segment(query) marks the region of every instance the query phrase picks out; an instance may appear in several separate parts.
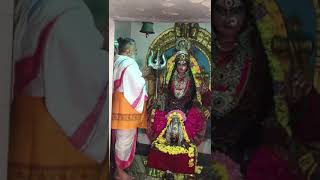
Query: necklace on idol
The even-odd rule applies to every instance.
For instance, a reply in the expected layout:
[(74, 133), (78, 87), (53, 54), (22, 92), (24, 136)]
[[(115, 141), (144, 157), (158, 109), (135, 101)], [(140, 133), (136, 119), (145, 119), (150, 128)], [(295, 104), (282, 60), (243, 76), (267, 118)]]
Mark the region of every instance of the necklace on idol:
[(181, 77), (176, 71), (174, 74), (174, 93), (175, 97), (179, 99), (182, 98), (185, 94), (186, 90), (186, 86), (189, 79), (189, 77), (185, 71), (185, 74)]

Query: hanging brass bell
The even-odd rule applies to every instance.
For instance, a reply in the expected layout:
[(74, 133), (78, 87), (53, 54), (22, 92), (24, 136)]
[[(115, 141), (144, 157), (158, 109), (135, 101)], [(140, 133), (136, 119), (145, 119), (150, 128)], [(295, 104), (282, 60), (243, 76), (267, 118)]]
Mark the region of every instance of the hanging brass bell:
[(146, 35), (147, 38), (149, 34), (154, 34), (155, 33), (153, 29), (153, 23), (151, 22), (143, 22), (143, 23), (142, 27), (140, 31), (141, 33), (145, 33)]

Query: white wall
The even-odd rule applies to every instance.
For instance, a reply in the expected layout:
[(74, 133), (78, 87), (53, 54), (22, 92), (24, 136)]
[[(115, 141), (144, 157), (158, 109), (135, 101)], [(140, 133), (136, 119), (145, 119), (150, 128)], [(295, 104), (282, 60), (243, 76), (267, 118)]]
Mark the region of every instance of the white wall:
[(11, 70), (12, 64), (11, 66), (12, 46), (12, 39), (13, 17), (13, 0), (0, 0), (0, 22), (1, 26), (0, 31), (0, 180), (7, 180), (7, 157), (8, 145), (9, 123), (10, 100), (11, 98)]
[(116, 23), (115, 21), (115, 30), (114, 35), (115, 39), (118, 39), (120, 37), (130, 37), (131, 33), (131, 23), (125, 22), (121, 22), (117, 21)]
[[(146, 54), (148, 50), (149, 47), (154, 39), (161, 33), (165, 30), (169, 28), (174, 26), (174, 23), (154, 23), (154, 28), (155, 34), (152, 34), (147, 37), (149, 38), (146, 38), (145, 34), (141, 33), (140, 32), (142, 26), (142, 22), (116, 22), (116, 28), (115, 37), (117, 38), (121, 36), (122, 37), (129, 37), (135, 40), (137, 45), (138, 53), (137, 57), (137, 61), (140, 67), (144, 66), (146, 61)], [(210, 23), (199, 23), (200, 27), (204, 28), (211, 32), (211, 27)]]
[(155, 34), (150, 34), (147, 39), (145, 35), (146, 34), (144, 34), (140, 32), (142, 25), (142, 23), (140, 22), (132, 22), (131, 25), (131, 36), (136, 42), (138, 51), (137, 60), (138, 64), (141, 66), (145, 66), (146, 56), (148, 49), (154, 39), (165, 30), (169, 28), (174, 26), (174, 23), (154, 23), (154, 27)]

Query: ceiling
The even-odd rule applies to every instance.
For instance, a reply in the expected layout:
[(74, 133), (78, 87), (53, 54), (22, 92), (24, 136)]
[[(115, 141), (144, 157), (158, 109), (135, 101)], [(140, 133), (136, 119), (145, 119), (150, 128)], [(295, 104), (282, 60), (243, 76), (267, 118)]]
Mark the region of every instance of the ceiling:
[(110, 17), (115, 20), (128, 21), (141, 21), (164, 22), (198, 22), (209, 23), (211, 20), (211, 0), (110, 0), (109, 5)]

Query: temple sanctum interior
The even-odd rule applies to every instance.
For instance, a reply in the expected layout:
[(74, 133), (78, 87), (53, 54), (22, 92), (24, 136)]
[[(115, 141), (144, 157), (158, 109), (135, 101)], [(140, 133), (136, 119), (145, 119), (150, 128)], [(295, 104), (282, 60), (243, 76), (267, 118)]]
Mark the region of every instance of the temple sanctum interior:
[(0, 117), (0, 180), (104, 180), (108, 179), (125, 180), (204, 180), (320, 180), (320, 174), (320, 38), (320, 2), (316, 0), (153, 0), (1, 0), (0, 5)]

